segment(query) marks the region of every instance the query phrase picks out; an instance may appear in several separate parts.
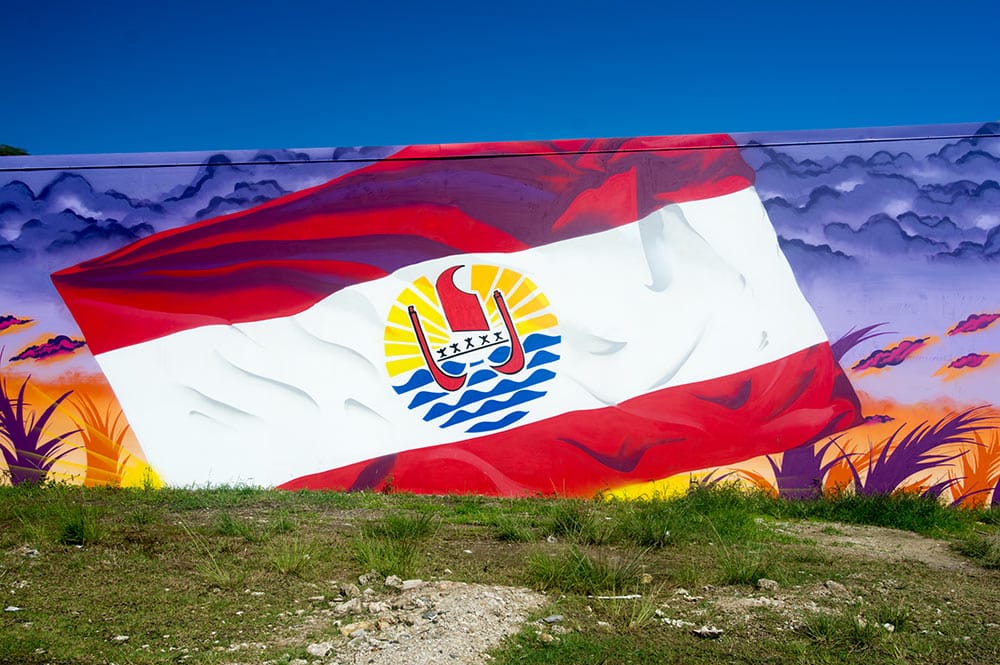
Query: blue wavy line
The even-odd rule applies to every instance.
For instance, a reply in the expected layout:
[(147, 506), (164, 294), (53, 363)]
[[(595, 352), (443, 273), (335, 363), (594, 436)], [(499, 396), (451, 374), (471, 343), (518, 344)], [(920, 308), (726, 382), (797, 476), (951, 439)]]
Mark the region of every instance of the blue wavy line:
[(393, 386), (394, 391), (398, 394), (403, 394), (405, 393), (433, 382), (433, 378), (430, 372), (425, 369), (419, 369), (411, 375), (409, 379), (401, 386)]
[(491, 390), (487, 392), (476, 390), (467, 390), (455, 404), (437, 403), (426, 414), (423, 419), (429, 421), (441, 417), (458, 409), (492, 397), (509, 393), (550, 380), (555, 377), (555, 373), (546, 369), (537, 369), (523, 381), (519, 382), (509, 379), (503, 379)]
[(550, 363), (559, 360), (560, 356), (556, 354), (546, 351), (539, 351), (533, 355), (527, 365), (528, 369), (538, 366)]
[(524, 390), (515, 393), (506, 400), (488, 400), (481, 405), (478, 409), (472, 412), (460, 410), (453, 414), (451, 418), (440, 426), (444, 428), (463, 422), (477, 418), (518, 405), (534, 400), (545, 395), (546, 391)]
[(527, 352), (532, 352), (536, 350), (557, 344), (561, 341), (561, 336), (550, 336), (539, 333), (535, 333), (528, 336), (524, 342), (524, 350)]
[(466, 430), (467, 433), (475, 433), (492, 431), (501, 429), (519, 420), (527, 415), (528, 411), (514, 411), (509, 413), (497, 421), (491, 422), (481, 422), (474, 425)]

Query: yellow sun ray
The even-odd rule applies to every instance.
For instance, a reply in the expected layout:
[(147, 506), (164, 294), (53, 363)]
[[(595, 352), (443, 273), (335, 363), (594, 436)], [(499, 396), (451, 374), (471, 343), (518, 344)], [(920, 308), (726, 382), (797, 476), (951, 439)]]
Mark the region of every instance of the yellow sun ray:
[(549, 300), (541, 293), (537, 293), (534, 297), (522, 303), (518, 306), (513, 308), (512, 315), (516, 320), (538, 312), (549, 306)]
[(556, 326), (558, 322), (555, 316), (551, 314), (546, 314), (527, 320), (522, 320), (515, 322), (515, 326), (520, 335), (525, 336), (531, 333), (540, 330), (544, 330)]
[(423, 367), (424, 362), (422, 357), (415, 357), (393, 360), (387, 360), (386, 367), (389, 375), (393, 377), (399, 374), (414, 370)]

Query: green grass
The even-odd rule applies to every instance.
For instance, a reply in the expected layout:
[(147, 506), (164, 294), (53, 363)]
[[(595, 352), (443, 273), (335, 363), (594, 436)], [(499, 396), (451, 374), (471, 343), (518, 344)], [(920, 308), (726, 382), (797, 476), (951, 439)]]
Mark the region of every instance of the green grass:
[(641, 572), (640, 555), (592, 555), (574, 545), (555, 553), (536, 551), (527, 560), (528, 577), (537, 589), (544, 590), (555, 590), (585, 594), (609, 593), (614, 594), (627, 589), (633, 589), (638, 585)]
[(396, 575), (402, 578), (414, 577), (422, 560), (420, 552), (416, 544), (412, 542), (387, 540), (375, 538), (360, 537), (354, 541), (353, 548), (355, 559), (363, 571), (374, 570), (385, 576)]
[(985, 568), (1000, 569), (1000, 533), (995, 532), (990, 534), (974, 533), (955, 542), (953, 546), (956, 551), (969, 557)]
[[(745, 663), (972, 664), (1000, 662), (999, 630), (990, 626), (1000, 614), (1000, 540), (995, 512), (947, 509), (913, 496), (851, 497), (791, 503), (726, 487), (698, 487), (683, 497), (636, 502), (265, 491), (235, 487), (188, 490), (85, 488), (50, 484), (0, 489), (0, 605), (21, 607), (20, 612), (0, 612), (0, 663), (182, 663), (285, 662), (307, 657), (303, 645), (331, 638), (328, 600), (336, 598), (342, 585), (373, 569), (384, 575), (530, 586), (547, 591), (547, 605), (536, 615), (565, 614), (558, 642), (540, 643), (533, 623), (492, 651), (496, 663)], [(966, 567), (945, 568), (873, 559), (862, 547), (829, 547), (818, 541), (847, 539), (854, 528), (838, 524), (810, 530), (808, 539), (793, 533), (800, 519), (904, 528), (948, 541), (969, 560)], [(663, 617), (723, 627), (720, 640), (703, 640), (661, 621)], [(739, 603), (769, 595), (753, 587), (760, 576), (779, 580), (781, 608)], [(255, 641), (266, 643), (259, 653), (229, 653), (215, 648)], [(825, 579), (841, 581), (851, 592), (842, 598), (822, 593)], [(805, 602), (814, 600), (822, 611), (812, 613)], [(130, 635), (128, 642), (112, 642), (113, 635)], [(798, 603), (794, 617), (782, 612)], [(596, 598), (638, 594), (640, 598)], [(723, 612), (723, 601), (737, 605)]]

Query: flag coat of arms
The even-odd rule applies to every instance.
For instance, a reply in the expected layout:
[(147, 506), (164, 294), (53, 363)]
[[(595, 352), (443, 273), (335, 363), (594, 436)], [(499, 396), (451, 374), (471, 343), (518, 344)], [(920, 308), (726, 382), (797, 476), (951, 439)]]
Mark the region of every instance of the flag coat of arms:
[(589, 496), (598, 491), (785, 450), (859, 423), (858, 399), (834, 358), (823, 330), (796, 283), (753, 186), (753, 172), (726, 135), (640, 139), (411, 147), (330, 182), (251, 209), (160, 233), (53, 275), (54, 283), (79, 324), (154, 468), (170, 484), (245, 483), (291, 488), (394, 489), (413, 492)]

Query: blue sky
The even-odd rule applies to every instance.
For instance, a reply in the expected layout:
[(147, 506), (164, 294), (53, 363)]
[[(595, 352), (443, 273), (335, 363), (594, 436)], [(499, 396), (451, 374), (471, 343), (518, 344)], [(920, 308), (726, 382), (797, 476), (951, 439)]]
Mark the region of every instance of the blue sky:
[(939, 2), (737, 3), (522, 2), (486, 3), (456, 2), (119, 2), (25, 2), (1, 11), (4, 37), (0, 44), (0, 140), (38, 154), (311, 147), (752, 131), (989, 121), (1000, 118), (1000, 88), (993, 79), (1000, 56), (992, 1)]

